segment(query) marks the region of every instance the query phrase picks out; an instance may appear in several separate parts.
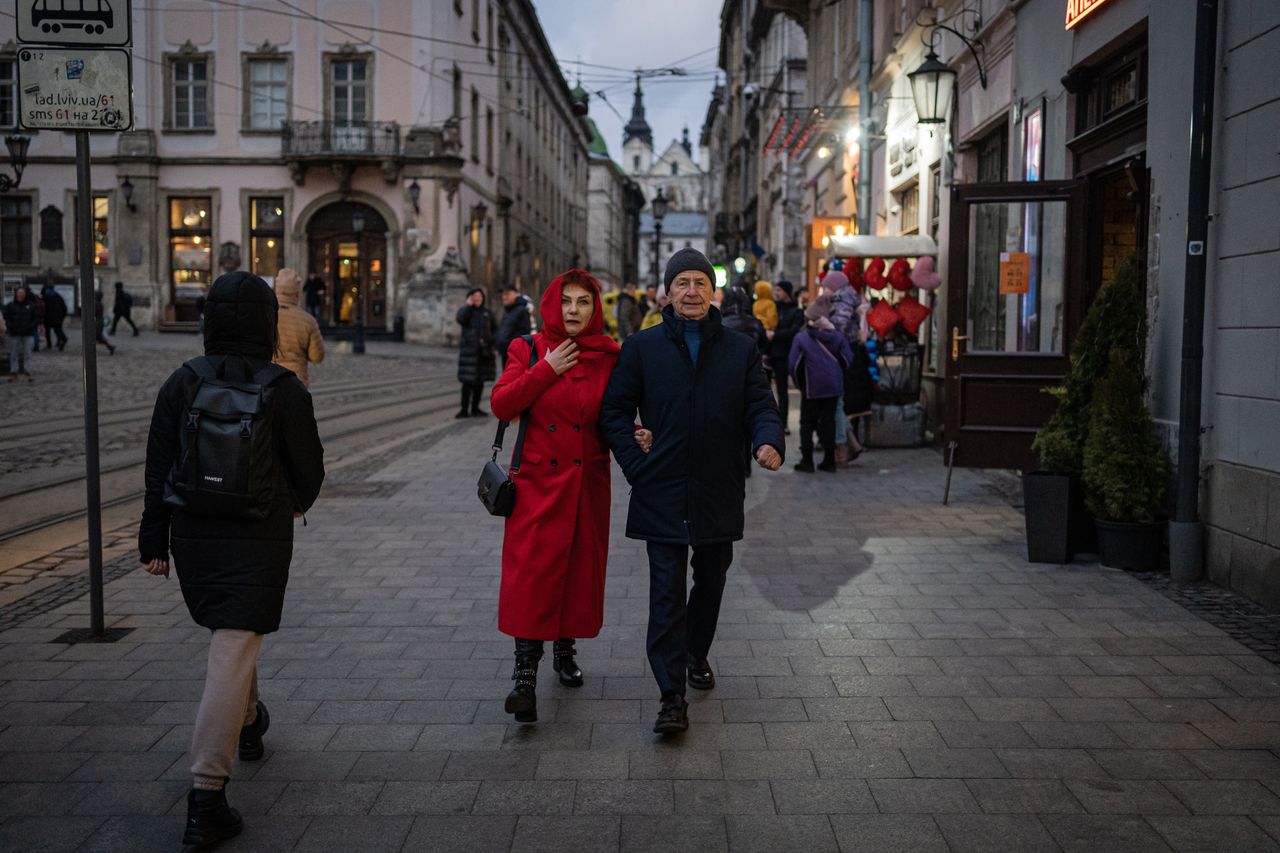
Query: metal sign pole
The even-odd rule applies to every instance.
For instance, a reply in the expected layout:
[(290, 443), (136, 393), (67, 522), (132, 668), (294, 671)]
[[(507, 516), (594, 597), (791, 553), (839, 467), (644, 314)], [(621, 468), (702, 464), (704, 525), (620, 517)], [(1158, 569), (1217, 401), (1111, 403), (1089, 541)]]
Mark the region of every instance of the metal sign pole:
[(79, 260), (82, 332), (86, 479), (91, 632), (96, 637), (105, 637), (103, 592), (102, 533), (100, 478), (96, 347), (100, 326), (96, 311), (94, 276), (94, 248), (92, 236), (92, 201), (89, 132), (76, 130), (77, 214), (77, 241)]

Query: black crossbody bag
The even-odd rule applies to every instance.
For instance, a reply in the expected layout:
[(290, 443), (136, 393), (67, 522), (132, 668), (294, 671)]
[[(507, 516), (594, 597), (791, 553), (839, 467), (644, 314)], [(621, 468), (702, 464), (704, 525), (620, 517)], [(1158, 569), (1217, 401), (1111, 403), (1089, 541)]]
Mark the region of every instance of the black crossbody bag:
[[(487, 511), (494, 516), (509, 517), (514, 510), (516, 495), (516, 485), (508, 471), (503, 469), (497, 458), (502, 449), (507, 423), (500, 420), (492, 447), (492, 457), (484, 466), (477, 485), (478, 496)], [(529, 415), (527, 411), (522, 414), (510, 470), (514, 472), (519, 470)], [(531, 350), (528, 368), (532, 369), (537, 364), (538, 356), (532, 336), (521, 336), (528, 344)]]

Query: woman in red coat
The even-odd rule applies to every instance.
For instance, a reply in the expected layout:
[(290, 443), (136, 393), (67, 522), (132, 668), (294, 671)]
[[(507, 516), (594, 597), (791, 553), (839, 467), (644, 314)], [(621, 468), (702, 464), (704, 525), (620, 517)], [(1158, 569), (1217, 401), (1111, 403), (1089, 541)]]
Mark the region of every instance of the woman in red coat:
[(544, 331), (533, 336), (538, 362), (530, 369), (531, 352), (524, 338), (512, 340), (505, 369), (490, 396), (494, 415), (509, 422), (529, 413), (520, 468), (511, 474), (518, 490), (515, 508), (505, 525), (499, 610), (499, 630), (515, 638), (515, 686), (504, 707), (519, 722), (536, 721), (536, 673), (545, 640), (554, 640), (553, 666), (565, 686), (581, 686), (584, 679), (574, 659), (574, 639), (596, 637), (602, 625), (610, 508), (610, 464), (607, 447), (597, 427), (598, 412), (620, 346), (605, 334), (599, 284), (588, 272), (573, 269), (554, 279), (540, 301)]

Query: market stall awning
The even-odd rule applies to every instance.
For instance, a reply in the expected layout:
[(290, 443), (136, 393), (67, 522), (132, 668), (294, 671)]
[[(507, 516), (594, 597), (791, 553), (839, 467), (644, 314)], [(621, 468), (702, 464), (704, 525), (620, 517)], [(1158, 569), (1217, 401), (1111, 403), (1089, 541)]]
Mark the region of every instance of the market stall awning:
[(938, 246), (932, 238), (926, 235), (892, 236), (868, 235), (851, 235), (837, 236), (833, 235), (829, 239), (828, 251), (835, 257), (875, 257), (888, 258), (934, 256), (938, 254)]

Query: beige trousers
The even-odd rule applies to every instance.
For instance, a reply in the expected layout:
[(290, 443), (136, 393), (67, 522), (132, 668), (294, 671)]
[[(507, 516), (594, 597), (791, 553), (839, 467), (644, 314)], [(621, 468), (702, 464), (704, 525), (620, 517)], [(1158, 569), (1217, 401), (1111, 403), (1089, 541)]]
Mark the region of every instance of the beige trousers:
[(209, 790), (221, 790), (229, 778), (241, 728), (256, 720), (258, 693), (256, 663), (264, 636), (247, 630), (219, 629), (212, 632), (205, 687), (197, 714), (191, 750), (193, 759), (192, 770), (194, 788)]

